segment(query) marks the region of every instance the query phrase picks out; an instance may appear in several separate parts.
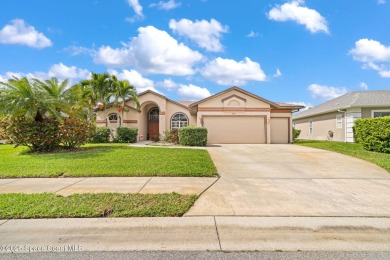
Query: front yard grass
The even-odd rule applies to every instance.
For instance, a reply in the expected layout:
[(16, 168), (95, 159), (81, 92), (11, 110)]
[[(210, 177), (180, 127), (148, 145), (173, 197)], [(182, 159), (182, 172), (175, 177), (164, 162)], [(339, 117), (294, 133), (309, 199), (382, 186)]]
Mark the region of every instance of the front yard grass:
[(355, 143), (333, 142), (326, 141), (308, 140), (295, 140), (294, 143), (300, 145), (305, 146), (327, 150), (336, 152), (340, 153), (361, 159), (374, 163), (390, 172), (390, 154), (378, 153), (365, 150), (361, 144)]
[(79, 151), (35, 154), (28, 153), (28, 148), (24, 147), (19, 147), (15, 148), (10, 145), (0, 145), (0, 178), (37, 177), (79, 177), (118, 176), (122, 177), (127, 176), (180, 176), (184, 177), (195, 176), (202, 176), (207, 177), (216, 175), (217, 171), (207, 151), (198, 149), (139, 147), (131, 147), (126, 144), (89, 144), (82, 147)]
[(89, 194), (75, 194), (65, 197), (52, 193), (30, 194), (14, 194), (0, 194), (0, 219), (15, 219), (38, 218), (76, 218), (99, 217), (173, 217), (182, 216), (190, 208), (197, 198), (197, 195), (181, 195), (176, 193), (164, 194), (127, 194), (111, 193)]

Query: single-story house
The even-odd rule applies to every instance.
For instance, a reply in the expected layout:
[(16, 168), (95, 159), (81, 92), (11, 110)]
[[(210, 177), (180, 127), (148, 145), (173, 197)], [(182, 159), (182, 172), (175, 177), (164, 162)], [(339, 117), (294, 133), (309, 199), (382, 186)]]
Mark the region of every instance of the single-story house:
[[(301, 131), (299, 139), (323, 140), (329, 140), (347, 142), (355, 142), (353, 131), (354, 121), (361, 118), (373, 118), (381, 116), (390, 116), (390, 90), (374, 90), (372, 91), (357, 91), (351, 92), (324, 103), (301, 112), (294, 115), (293, 120), (293, 126)], [(329, 136), (333, 131), (333, 137)]]
[(304, 106), (272, 102), (237, 87), (233, 87), (196, 102), (179, 102), (173, 101), (158, 93), (148, 90), (139, 94), (140, 110), (136, 110), (133, 100), (127, 101), (123, 114), (123, 120), (119, 120), (123, 113), (118, 113), (117, 108), (113, 107), (109, 108), (104, 111), (97, 111), (97, 126), (108, 126), (114, 130), (120, 126), (120, 121), (124, 121), (122, 127), (138, 127), (138, 140), (152, 140), (158, 137), (162, 137), (165, 131), (187, 126), (200, 126), (208, 129), (208, 143), (258, 143), (262, 144), (279, 143), (292, 143), (292, 111), (300, 109)]

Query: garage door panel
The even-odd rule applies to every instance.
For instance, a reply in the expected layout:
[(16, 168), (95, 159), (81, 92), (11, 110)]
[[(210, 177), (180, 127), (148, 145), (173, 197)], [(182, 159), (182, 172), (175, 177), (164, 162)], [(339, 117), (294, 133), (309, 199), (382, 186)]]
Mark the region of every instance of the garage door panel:
[(204, 125), (208, 130), (208, 143), (219, 143), (224, 144), (233, 143), (266, 143), (265, 132), (265, 122), (264, 117), (247, 117), (217, 116), (215, 117), (204, 117)]
[(290, 132), (289, 125), (289, 118), (278, 118), (274, 117), (276, 118), (271, 118), (271, 143), (274, 144), (285, 144), (289, 143), (289, 130)]

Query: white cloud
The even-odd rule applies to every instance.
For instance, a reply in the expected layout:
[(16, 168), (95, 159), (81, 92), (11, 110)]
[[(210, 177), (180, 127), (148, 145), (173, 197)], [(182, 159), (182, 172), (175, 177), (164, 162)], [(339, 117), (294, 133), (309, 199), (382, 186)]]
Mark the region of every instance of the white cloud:
[(347, 93), (347, 89), (343, 87), (342, 88), (338, 88), (330, 86), (325, 86), (317, 84), (312, 84), (310, 85), (309, 85), (308, 89), (311, 93), (313, 97), (313, 98), (317, 99), (318, 98), (325, 99), (327, 100), (336, 98)]
[(94, 50), (85, 47), (79, 46), (70, 46), (63, 49), (63, 50), (70, 53), (72, 56), (83, 55), (81, 54), (93, 55), (95, 53)]
[(385, 4), (386, 2), (386, 0), (378, 0), (378, 4)]
[(159, 1), (158, 3), (154, 3), (150, 4), (150, 7), (156, 7), (163, 10), (169, 10), (177, 8), (181, 6), (181, 2), (175, 2), (175, 0), (171, 0), (167, 1)]
[(156, 83), (156, 85), (164, 88), (168, 89), (169, 91), (178, 87), (179, 85), (176, 83), (171, 79), (163, 79), (165, 80)]
[(306, 110), (312, 107), (314, 106), (310, 103), (308, 103), (301, 101), (299, 102), (284, 102), (288, 104), (298, 105), (305, 106), (305, 108), (299, 110), (302, 111)]
[(205, 98), (211, 96), (211, 94), (207, 88), (198, 87), (198, 86), (192, 84), (186, 85), (180, 84), (177, 94), (184, 100), (192, 101), (204, 99)]
[(251, 38), (259, 36), (258, 35), (258, 33), (253, 31), (250, 31), (247, 35), (247, 37)]
[(90, 77), (90, 72), (86, 69), (77, 68), (76, 66), (67, 66), (62, 63), (52, 65), (49, 69), (48, 72), (44, 72), (40, 71), (26, 73), (20, 72), (7, 72), (3, 75), (0, 75), (3, 79), (7, 80), (14, 77), (20, 78), (24, 77), (31, 78), (37, 78), (43, 80), (49, 79), (55, 77), (61, 80), (69, 79), (72, 80), (77, 79), (81, 80), (82, 79), (86, 79)]
[(220, 85), (245, 85), (249, 81), (266, 81), (266, 76), (261, 68), (259, 63), (251, 61), (247, 56), (244, 61), (237, 61), (229, 59), (224, 59), (219, 57), (207, 63), (201, 72), (204, 77)]
[(120, 72), (119, 72), (115, 70), (108, 70), (108, 71), (111, 75), (115, 75), (118, 79), (123, 80), (128, 80), (130, 84), (136, 87), (138, 93), (140, 93), (147, 90), (151, 90), (156, 92), (159, 93), (159, 91), (155, 88), (154, 83), (152, 80), (143, 77), (138, 71), (134, 70), (125, 70), (125, 69)]
[(277, 78), (282, 76), (282, 74), (280, 70), (278, 69), (280, 68), (278, 68), (275, 73), (272, 77)]
[(47, 74), (50, 77), (56, 77), (60, 79), (84, 79), (89, 78), (90, 74), (90, 72), (86, 69), (82, 69), (78, 68), (75, 66), (67, 66), (62, 63), (58, 63), (60, 64), (54, 64), (49, 70)]
[(352, 55), (353, 59), (359, 61), (363, 63), (363, 68), (365, 69), (369, 68), (378, 71), (380, 76), (386, 78), (390, 78), (390, 71), (387, 67), (390, 60), (390, 46), (386, 46), (378, 41), (364, 38), (366, 39), (361, 39), (355, 42), (355, 47), (349, 51), (349, 54)]
[(360, 88), (364, 90), (367, 90), (368, 89), (368, 85), (364, 82), (361, 82), (359, 85)]
[(278, 5), (274, 7), (269, 11), (268, 16), (269, 19), (282, 22), (291, 20), (297, 22), (297, 23), (305, 26), (310, 32), (314, 33), (322, 31), (329, 34), (329, 30), (327, 25), (327, 21), (318, 11), (309, 8), (305, 6), (304, 0), (292, 0), (291, 2), (285, 3), (282, 5)]
[(34, 27), (27, 24), (21, 19), (13, 19), (10, 24), (4, 26), (0, 31), (0, 43), (5, 44), (13, 44), (24, 45), (35, 48), (41, 49), (47, 47), (52, 46), (52, 43), (50, 39), (46, 37), (43, 33), (36, 31)]
[(138, 0), (128, 0), (128, 4), (134, 11), (135, 12), (135, 16), (125, 19), (130, 22), (134, 22), (138, 19), (142, 19), (144, 17), (143, 12), (143, 8), (140, 4)]
[(125, 66), (134, 64), (134, 60), (132, 50), (127, 46), (125, 46), (121, 48), (113, 48), (109, 46), (101, 46), (96, 53), (92, 54), (94, 55), (94, 62), (98, 64), (103, 64), (110, 67), (125, 67)]
[(385, 46), (378, 41), (364, 38), (366, 39), (361, 39), (355, 42), (355, 47), (349, 52), (353, 57), (356, 60), (363, 62), (390, 62), (390, 46)]
[(166, 32), (158, 29), (152, 26), (147, 27), (140, 27), (138, 36), (133, 38), (129, 44), (123, 44), (123, 48), (113, 48), (109, 46), (103, 46), (98, 49), (94, 58), (95, 63), (102, 64), (111, 67), (123, 67), (133, 65), (138, 66), (141, 70), (150, 73), (184, 76), (182, 75), (191, 75), (195, 73), (194, 69), (192, 68), (194, 64), (202, 59), (202, 55), (198, 52), (192, 50), (182, 43), (179, 43)]
[(196, 21), (194, 22), (190, 20), (186, 19), (182, 19), (179, 21), (172, 19), (169, 24), (169, 28), (174, 32), (182, 36), (187, 37), (197, 43), (200, 47), (204, 48), (209, 51), (214, 52), (219, 52), (223, 51), (223, 47), (220, 41), (222, 34), (228, 32), (228, 27), (220, 24), (216, 19), (211, 19), (209, 23), (207, 20)]

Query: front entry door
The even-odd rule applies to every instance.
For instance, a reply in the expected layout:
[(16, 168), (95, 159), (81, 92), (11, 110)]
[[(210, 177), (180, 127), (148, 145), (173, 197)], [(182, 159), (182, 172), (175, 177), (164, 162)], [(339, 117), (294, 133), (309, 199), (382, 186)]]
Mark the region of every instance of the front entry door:
[(150, 110), (148, 114), (148, 134), (149, 140), (155, 141), (159, 140), (159, 109), (156, 107)]

